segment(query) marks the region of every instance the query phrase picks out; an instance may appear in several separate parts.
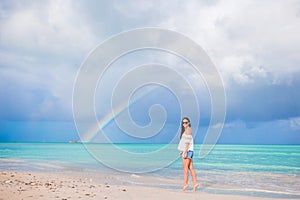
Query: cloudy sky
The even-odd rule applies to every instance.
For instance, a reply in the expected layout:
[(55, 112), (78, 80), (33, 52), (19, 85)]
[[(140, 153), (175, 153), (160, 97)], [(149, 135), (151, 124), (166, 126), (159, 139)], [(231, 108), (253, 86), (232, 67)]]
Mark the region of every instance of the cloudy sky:
[[(0, 142), (9, 141), (66, 141), (79, 138), (75, 128), (72, 110), (72, 92), (78, 70), (91, 51), (98, 45), (112, 36), (134, 28), (155, 27), (173, 30), (189, 37), (202, 47), (215, 65), (222, 77), (226, 94), (226, 117), (219, 143), (300, 144), (300, 95), (299, 91), (300, 81), (300, 2), (296, 0), (243, 1), (231, 0), (200, 1), (194, 0), (183, 3), (182, 1), (128, 1), (25, 1), (3, 0), (0, 4)], [(158, 103), (163, 104), (173, 98), (168, 91), (158, 90), (155, 94), (139, 102), (131, 108), (134, 112), (133, 119), (145, 119), (138, 122), (145, 126), (149, 121), (148, 117), (143, 118), (145, 105)], [(128, 62), (124, 59), (123, 63), (141, 64), (168, 60), (171, 56), (158, 53), (145, 52), (128, 58)], [(210, 106), (204, 94), (199, 92), (197, 95), (203, 98), (199, 106), (203, 112), (196, 141), (201, 142), (208, 124)], [(180, 114), (174, 107), (179, 106), (176, 102), (165, 107), (170, 118), (163, 132), (177, 131)], [(129, 136), (120, 136), (118, 128), (113, 121), (104, 128), (119, 142), (131, 141)], [(169, 135), (160, 134), (154, 142), (169, 142)], [(106, 80), (114, 82), (115, 74)], [(165, 101), (154, 99), (159, 94)], [(138, 57), (140, 62), (134, 62)], [(117, 70), (119, 65), (115, 64)]]

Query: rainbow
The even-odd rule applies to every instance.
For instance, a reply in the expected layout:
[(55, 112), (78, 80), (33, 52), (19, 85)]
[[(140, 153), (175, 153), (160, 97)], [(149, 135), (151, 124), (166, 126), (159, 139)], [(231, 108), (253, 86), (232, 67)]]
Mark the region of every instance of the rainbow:
[(100, 129), (101, 130), (107, 126), (110, 122), (122, 112), (127, 109), (128, 109), (128, 107), (132, 105), (140, 99), (147, 95), (159, 87), (160, 86), (156, 85), (152, 87), (149, 88), (151, 89), (146, 89), (145, 91), (135, 98), (128, 103), (128, 101), (122, 103), (115, 108), (109, 113), (103, 117), (100, 121), (91, 127), (87, 132), (82, 135), (81, 136), (81, 142), (91, 142), (95, 137), (98, 133)]

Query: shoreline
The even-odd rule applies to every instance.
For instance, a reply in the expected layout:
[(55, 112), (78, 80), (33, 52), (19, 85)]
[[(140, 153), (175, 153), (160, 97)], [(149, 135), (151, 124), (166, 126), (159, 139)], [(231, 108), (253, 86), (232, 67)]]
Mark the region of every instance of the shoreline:
[(182, 192), (179, 184), (178, 189), (135, 184), (128, 184), (128, 180), (125, 178), (139, 179), (140, 182), (144, 182), (159, 181), (157, 179), (146, 176), (130, 175), (123, 174), (123, 177), (119, 174), (102, 171), (98, 174), (86, 172), (74, 172), (70, 171), (50, 172), (20, 171), (0, 170), (0, 200), (15, 199), (61, 199), (122, 199), (126, 200), (139, 199), (158, 199), (171, 198), (175, 200), (190, 199), (203, 199), (226, 200), (236, 199), (237, 200), (256, 200), (261, 199), (265, 200), (276, 199), (278, 200), (283, 199), (296, 199), (294, 198), (260, 197), (242, 194), (220, 193), (217, 192), (213, 193), (206, 189), (206, 185), (201, 185), (199, 189), (195, 192), (192, 192), (192, 186), (190, 186), (186, 192)]
[[(69, 192), (70, 181), (78, 184), (77, 188), (84, 188), (91, 185), (86, 180), (92, 180), (92, 188), (97, 187), (97, 190), (87, 194), (88, 198), (96, 194), (99, 200), (109, 191), (106, 187), (105, 183), (109, 184), (109, 188), (115, 190), (109, 192), (111, 199), (144, 199), (145, 194), (156, 199), (162, 199), (157, 196), (152, 196), (158, 193), (166, 193), (167, 197), (186, 199), (188, 196), (182, 196), (181, 191), (183, 176), (181, 160), (176, 160), (171, 165), (152, 172), (144, 173), (135, 173), (134, 169), (143, 167), (145, 163), (130, 163), (117, 154), (111, 156), (118, 161), (118, 166), (131, 166), (129, 172), (120, 172), (106, 166), (91, 156), (82, 145), (66, 144), (0, 144), (1, 157), (0, 162), (1, 187), (0, 200), (9, 198), (13, 196), (17, 199), (30, 199), (36, 193), (49, 194), (45, 187), (53, 177), (60, 181), (56, 183), (58, 190), (52, 191), (51, 194), (57, 194), (58, 198), (65, 199), (64, 191), (78, 196), (69, 196), (73, 199), (81, 199), (86, 197), (83, 191), (73, 189)], [(191, 199), (198, 199), (203, 196), (212, 199), (218, 198), (223, 199), (231, 195), (235, 199), (243, 197), (247, 199), (300, 199), (299, 186), (300, 169), (297, 165), (300, 151), (299, 147), (284, 148), (280, 147), (267, 147), (263, 146), (259, 148), (246, 146), (229, 146), (217, 145), (212, 153), (204, 159), (195, 158), (194, 163), (198, 177), (198, 182), (202, 184), (196, 194), (188, 192), (184, 195), (193, 195)], [(155, 144), (146, 146), (135, 145), (123, 146), (136, 152), (150, 151), (162, 147)], [(25, 182), (33, 177), (37, 179), (32, 184), (38, 188), (27, 188), (31, 183)], [(120, 187), (126, 187), (126, 193), (119, 193)], [(117, 195), (126, 194), (130, 197), (114, 197)], [(192, 189), (192, 182), (189, 178), (190, 189)], [(101, 187), (108, 190), (100, 191)], [(60, 151), (53, 151), (53, 149), (60, 149)], [(141, 194), (135, 190), (142, 190)], [(2, 198), (3, 194), (8, 198)], [(100, 151), (103, 146), (99, 145)], [(22, 191), (25, 187), (26, 191)]]

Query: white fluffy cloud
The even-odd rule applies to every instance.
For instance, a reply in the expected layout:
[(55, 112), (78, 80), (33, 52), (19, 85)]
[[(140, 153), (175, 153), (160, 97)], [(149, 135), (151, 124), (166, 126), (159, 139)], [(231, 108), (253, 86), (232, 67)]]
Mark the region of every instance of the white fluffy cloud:
[(65, 56), (69, 56), (72, 54), (76, 54), (88, 51), (93, 47), (95, 41), (95, 37), (89, 26), (90, 24), (85, 20), (84, 15), (80, 15), (80, 11), (76, 2), (68, 1), (45, 1), (41, 2), (30, 2), (14, 4), (11, 9), (2, 11), (0, 35), (1, 46), (12, 48), (16, 51), (24, 51), (35, 54), (40, 53), (44, 53), (57, 55), (62, 54)]
[[(169, 16), (162, 20), (160, 24), (161, 27), (173, 29), (181, 32), (189, 36), (204, 47), (221, 72), (226, 83), (233, 81), (240, 84), (250, 83), (257, 78), (265, 78), (268, 73), (270, 76), (270, 84), (284, 82), (290, 82), (294, 77), (294, 73), (300, 73), (299, 63), (300, 61), (300, 40), (298, 36), (300, 31), (299, 1), (229, 1), (225, 0), (212, 3), (203, 3), (203, 1), (191, 1), (187, 4), (181, 4), (175, 7), (171, 6), (166, 10)], [(178, 6), (181, 8), (179, 12)]]
[[(83, 3), (68, 1), (48, 1), (40, 3), (15, 3), (12, 10), (2, 10), (0, 36), (1, 46), (24, 50), (28, 52), (38, 53), (43, 52), (66, 57), (86, 53), (93, 48), (96, 44), (104, 39), (103, 35), (107, 35), (107, 31), (98, 24), (105, 24), (110, 27), (119, 26), (124, 30), (144, 26), (158, 26), (178, 31), (189, 36), (201, 45), (208, 53), (219, 69), (226, 83), (233, 81), (240, 84), (252, 83), (256, 77), (263, 78), (270, 74), (270, 83), (290, 82), (294, 75), (300, 72), (298, 65), (300, 61), (300, 40), (298, 35), (300, 31), (299, 2), (294, 0), (284, 1), (277, 0), (261, 1), (238, 1), (234, 0), (210, 1), (198, 1), (194, 0), (184, 4), (180, 3), (161, 3), (160, 6), (150, 0), (145, 3), (132, 1), (120, 2), (111, 2), (112, 12), (116, 19), (113, 23), (111, 18), (105, 18), (101, 14), (81, 12), (81, 7), (93, 7), (80, 5)], [(31, 55), (25, 55), (29, 58), (36, 59)], [(89, 15), (95, 15), (94, 19)]]

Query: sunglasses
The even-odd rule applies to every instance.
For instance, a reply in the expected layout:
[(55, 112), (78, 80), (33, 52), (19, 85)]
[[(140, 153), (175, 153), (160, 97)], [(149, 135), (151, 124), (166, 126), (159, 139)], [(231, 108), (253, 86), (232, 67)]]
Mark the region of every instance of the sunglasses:
[(182, 124), (188, 124), (190, 122), (182, 122)]

